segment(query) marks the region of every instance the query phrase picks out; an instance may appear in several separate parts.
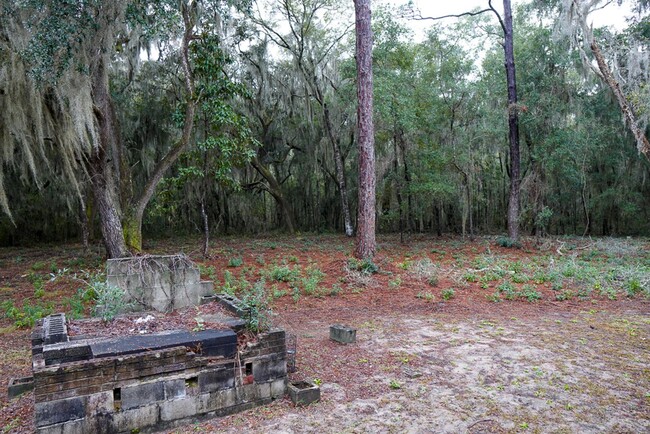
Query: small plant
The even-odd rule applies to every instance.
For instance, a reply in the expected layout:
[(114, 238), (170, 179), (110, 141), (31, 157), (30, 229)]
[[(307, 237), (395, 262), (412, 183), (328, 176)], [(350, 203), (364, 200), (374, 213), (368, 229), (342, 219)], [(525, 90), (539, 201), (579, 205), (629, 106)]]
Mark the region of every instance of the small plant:
[(238, 267), (242, 265), (243, 265), (243, 259), (240, 257), (234, 257), (230, 259), (228, 263), (228, 267)]
[(521, 248), (521, 244), (516, 240), (512, 239), (508, 237), (498, 237), (496, 241), (497, 245), (507, 248), (517, 248), (517, 249)]
[(406, 259), (403, 262), (397, 263), (397, 266), (402, 269), (404, 270), (408, 270), (411, 266), (412, 262), (410, 260)]
[(388, 283), (390, 288), (395, 289), (399, 288), (402, 283), (401, 277), (398, 276), (394, 279), (389, 281)]
[(443, 300), (447, 301), (455, 297), (455, 292), (453, 288), (449, 288), (447, 289), (443, 290), (441, 295), (443, 299)]
[(503, 294), (505, 299), (508, 300), (513, 300), (516, 298), (517, 294), (512, 284), (508, 281), (505, 281), (496, 287), (499, 294)]
[(347, 263), (348, 269), (361, 272), (364, 274), (368, 275), (377, 273), (379, 271), (379, 267), (371, 260), (373, 259), (367, 258), (362, 260), (358, 260), (354, 258), (350, 258)]
[(294, 281), (298, 279), (300, 275), (300, 271), (296, 268), (292, 269), (288, 266), (276, 266), (272, 268), (268, 274), (269, 278), (276, 281), (286, 282), (290, 282)]
[(565, 290), (555, 295), (555, 299), (558, 301), (564, 301), (569, 300), (572, 298), (573, 294), (569, 291), (567, 291)]
[(539, 300), (542, 298), (541, 293), (535, 290), (532, 286), (528, 285), (526, 285), (523, 289), (522, 294), (521, 292), (522, 297), (526, 299), (527, 301), (531, 302)]
[(290, 255), (292, 256), (289, 256), (288, 261), (294, 263), (298, 263), (298, 257), (294, 255)]
[(467, 272), (463, 277), (464, 280), (471, 283), (477, 282), (479, 278), (478, 277), (477, 275), (471, 272)]
[(522, 273), (515, 273), (512, 277), (512, 281), (515, 283), (525, 283), (529, 281), (529, 277), (526, 274)]
[(401, 389), (402, 385), (397, 380), (393, 379), (389, 381), (389, 387), (394, 390)]
[(193, 328), (192, 331), (197, 332), (202, 331), (206, 329), (203, 318), (198, 316), (194, 318), (196, 324)]
[(341, 286), (335, 283), (335, 284), (332, 285), (330, 290), (328, 294), (330, 296), (335, 296), (341, 293), (342, 289)]
[(430, 293), (432, 292), (426, 291), (428, 292), (419, 292), (416, 296), (416, 298), (421, 299), (428, 303), (429, 302), (433, 301), (435, 298), (434, 294)]
[(214, 266), (206, 266), (202, 264), (198, 264), (199, 271), (202, 276), (206, 276), (211, 280), (216, 280), (216, 270)]
[(315, 385), (320, 387), (322, 384), (323, 383), (321, 379), (319, 378), (315, 378), (313, 381), (313, 382)]
[(14, 321), (14, 325), (19, 328), (32, 328), (38, 320), (52, 313), (53, 309), (51, 305), (43, 306), (39, 304), (35, 305), (26, 301), (23, 304), (22, 308), (16, 307), (12, 300), (6, 300), (0, 304), (4, 316)]
[(500, 297), (499, 292), (495, 292), (495, 293), (487, 295), (486, 298), (487, 300), (492, 302), (497, 303), (502, 301)]

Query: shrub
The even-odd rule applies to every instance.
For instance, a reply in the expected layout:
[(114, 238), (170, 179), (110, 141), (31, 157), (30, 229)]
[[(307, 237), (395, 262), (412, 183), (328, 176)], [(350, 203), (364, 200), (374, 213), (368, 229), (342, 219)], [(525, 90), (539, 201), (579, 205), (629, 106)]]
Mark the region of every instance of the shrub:
[(89, 290), (93, 294), (94, 304), (92, 310), (93, 316), (101, 317), (104, 322), (112, 321), (118, 315), (127, 311), (133, 307), (133, 303), (127, 302), (127, 295), (124, 290), (116, 286), (111, 285), (104, 281), (94, 280), (89, 283)]

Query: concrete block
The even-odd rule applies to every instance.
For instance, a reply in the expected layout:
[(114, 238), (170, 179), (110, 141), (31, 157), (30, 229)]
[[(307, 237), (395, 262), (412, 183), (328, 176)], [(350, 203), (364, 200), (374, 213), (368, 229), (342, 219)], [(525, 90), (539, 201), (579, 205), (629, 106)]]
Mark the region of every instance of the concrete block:
[(223, 389), (231, 388), (235, 386), (235, 373), (233, 364), (229, 364), (218, 368), (207, 371), (201, 372), (198, 377), (199, 387), (201, 393), (217, 391)]
[(320, 388), (316, 385), (310, 382), (302, 381), (295, 382), (288, 383), (288, 392), (292, 402), (296, 405), (308, 405), (314, 402), (318, 402), (320, 399)]
[(23, 377), (21, 378), (14, 378), (10, 379), (8, 386), (8, 398), (11, 399), (15, 398), (21, 395), (26, 392), (31, 391), (34, 387), (34, 377)]
[(255, 382), (265, 382), (279, 378), (286, 377), (287, 372), (285, 355), (283, 354), (279, 356), (266, 357), (266, 358), (253, 361), (253, 374)]
[(72, 398), (43, 402), (38, 402), (34, 404), (35, 423), (36, 427), (40, 427), (55, 424), (85, 417), (86, 413), (86, 397), (74, 397)]
[(201, 287), (201, 291), (203, 296), (214, 296), (215, 294), (214, 286), (214, 282), (210, 281), (200, 281)]
[(95, 358), (132, 354), (151, 350), (178, 347), (196, 348), (200, 350), (201, 354), (207, 356), (222, 356), (229, 359), (236, 353), (237, 341), (237, 335), (231, 330), (217, 330), (209, 329), (197, 332), (191, 332), (182, 330), (144, 335), (137, 335), (101, 341), (89, 344), (92, 354)]
[(64, 342), (48, 345), (44, 345), (42, 351), (46, 366), (63, 363), (67, 363), (75, 361), (87, 360), (92, 357), (91, 349), (88, 341), (72, 341), (70, 342)]
[(114, 406), (113, 391), (106, 391), (104, 392), (97, 393), (90, 395), (88, 395), (86, 405), (86, 417), (92, 417), (96, 415), (103, 414), (112, 413), (114, 410)]
[(155, 426), (159, 421), (159, 407), (156, 403), (151, 405), (149, 405), (128, 410), (124, 410), (113, 414), (113, 425), (116, 432), (136, 432), (142, 428)]
[(271, 397), (275, 399), (283, 397), (286, 394), (287, 390), (287, 383), (286, 378), (281, 378), (283, 379), (278, 379), (271, 382)]
[(235, 406), (237, 402), (236, 392), (234, 388), (232, 388), (203, 394), (199, 395), (199, 404), (197, 410), (200, 414), (218, 411)]
[(196, 414), (199, 407), (199, 403), (200, 399), (196, 396), (187, 396), (187, 397), (175, 400), (161, 402), (159, 405), (160, 409), (160, 419), (163, 421), (171, 421), (192, 416)]
[(271, 383), (262, 383), (257, 385), (259, 390), (259, 397), (262, 399), (270, 399), (271, 397)]
[(356, 342), (356, 329), (341, 325), (338, 324), (330, 326), (330, 339), (340, 343), (344, 343), (344, 344)]
[(42, 332), (43, 343), (46, 345), (68, 341), (68, 337), (65, 314), (63, 313), (49, 315), (43, 319)]
[(147, 383), (134, 386), (121, 388), (121, 408), (125, 410), (147, 405), (151, 404), (157, 401), (163, 401), (165, 398), (165, 393), (162, 380), (157, 382)]
[(185, 379), (182, 378), (180, 379), (169, 380), (164, 382), (164, 395), (166, 400), (176, 399), (183, 397), (187, 395), (186, 388)]

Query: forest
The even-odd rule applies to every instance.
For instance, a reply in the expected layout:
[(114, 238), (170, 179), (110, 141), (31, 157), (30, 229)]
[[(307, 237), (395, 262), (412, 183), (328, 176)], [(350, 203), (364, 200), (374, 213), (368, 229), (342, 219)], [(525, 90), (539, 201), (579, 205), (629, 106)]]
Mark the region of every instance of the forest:
[[(1, 433), (68, 432), (267, 433), (271, 432), (600, 433), (650, 432), (650, 91), (650, 0), (482, 0), (476, 9), (453, 10), (430, 0), (0, 0), (0, 384)], [(213, 354), (197, 338), (203, 332), (229, 335), (231, 354)], [(319, 394), (307, 404), (288, 396), (297, 384)], [(162, 263), (160, 285), (144, 277)], [(144, 303), (145, 287), (160, 289), (152, 303)], [(346, 342), (332, 338), (333, 328), (355, 336)], [(180, 333), (188, 339), (167, 346)], [(175, 305), (182, 296), (193, 303)]]
[[(359, 179), (354, 14), (353, 3), (333, 0), (121, 1), (4, 0), (0, 30), (0, 244), (7, 246), (56, 241), (104, 242), (111, 257), (142, 250), (143, 240), (177, 234), (353, 233), (357, 224)], [(648, 85), (650, 29), (647, 0), (631, 1), (625, 28), (591, 26), (590, 15), (612, 1), (536, 0), (513, 4), (510, 32), (517, 85), (513, 101), (504, 66), (504, 12), (486, 0), (486, 8), (442, 20), (424, 20), (412, 3), (375, 3), (372, 12), (372, 60), (377, 233), (492, 234), (510, 234), (509, 221), (516, 222), (521, 235), (650, 235), (650, 169), (647, 138), (650, 94)], [(518, 121), (516, 165), (513, 161), (511, 118)], [(426, 25), (425, 31), (412, 31), (415, 22)], [(516, 215), (509, 216), (509, 204), (517, 203)]]

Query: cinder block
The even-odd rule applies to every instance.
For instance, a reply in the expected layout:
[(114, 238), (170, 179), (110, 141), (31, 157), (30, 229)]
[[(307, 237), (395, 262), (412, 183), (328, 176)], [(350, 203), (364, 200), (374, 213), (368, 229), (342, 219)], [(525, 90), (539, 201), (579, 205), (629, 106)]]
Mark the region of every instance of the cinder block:
[(270, 399), (271, 397), (271, 383), (262, 383), (257, 385), (259, 390), (259, 397), (262, 399)]
[(175, 400), (161, 402), (159, 405), (160, 409), (160, 419), (163, 421), (171, 421), (184, 418), (198, 414), (197, 413), (199, 400), (197, 396), (188, 396), (184, 398)]
[(280, 356), (276, 355), (276, 356), (267, 357), (263, 359), (259, 359), (253, 362), (253, 374), (255, 382), (265, 382), (286, 376), (286, 362), (285, 355), (283, 354)]
[(8, 398), (11, 399), (15, 398), (33, 389), (34, 387), (34, 381), (33, 377), (23, 377), (21, 378), (14, 378), (10, 379), (8, 386)]
[(199, 388), (202, 393), (215, 391), (228, 388), (231, 388), (235, 386), (235, 373), (232, 365), (225, 365), (225, 366), (205, 372), (200, 373), (198, 377), (199, 384)]
[(186, 384), (185, 379), (176, 379), (174, 380), (169, 380), (164, 382), (164, 395), (166, 400), (177, 399), (186, 396)]
[(110, 413), (114, 411), (113, 391), (107, 391), (93, 394), (88, 396), (86, 404), (86, 416), (91, 417), (95, 415), (102, 414)]
[(235, 389), (232, 388), (199, 395), (198, 413), (205, 413), (218, 411), (235, 406), (237, 402)]
[(86, 414), (86, 397), (76, 397), (72, 398), (64, 399), (54, 401), (40, 402), (35, 403), (34, 410), (36, 427), (57, 424), (71, 420), (83, 418)]
[(165, 397), (163, 382), (159, 381), (160, 382), (146, 383), (135, 386), (122, 388), (121, 391), (121, 397), (122, 409), (130, 409), (151, 404), (157, 401), (163, 401)]
[(320, 401), (320, 388), (316, 385), (312, 383), (304, 381), (298, 381), (296, 382), (289, 383), (288, 388), (288, 392), (292, 402), (296, 405), (308, 405), (312, 403)]
[(344, 344), (356, 342), (356, 329), (342, 325), (337, 324), (330, 326), (330, 339), (340, 343), (344, 343)]
[(113, 414), (113, 425), (115, 428), (116, 432), (135, 432), (140, 429), (147, 427), (155, 426), (158, 422), (159, 411), (159, 407), (157, 404), (153, 404), (133, 409), (121, 411)]
[(283, 379), (278, 379), (271, 382), (271, 397), (275, 399), (283, 397), (286, 393), (287, 389), (287, 385), (286, 378), (281, 378)]

